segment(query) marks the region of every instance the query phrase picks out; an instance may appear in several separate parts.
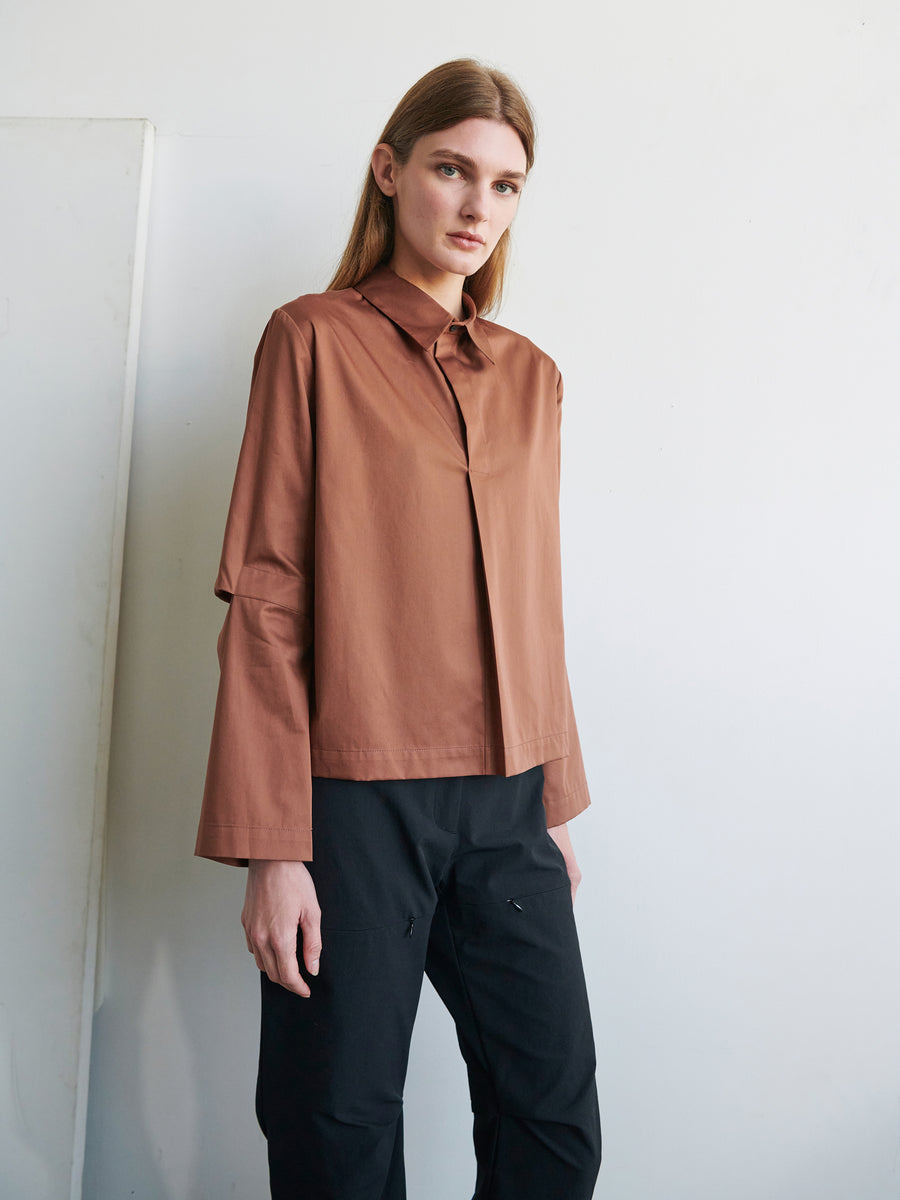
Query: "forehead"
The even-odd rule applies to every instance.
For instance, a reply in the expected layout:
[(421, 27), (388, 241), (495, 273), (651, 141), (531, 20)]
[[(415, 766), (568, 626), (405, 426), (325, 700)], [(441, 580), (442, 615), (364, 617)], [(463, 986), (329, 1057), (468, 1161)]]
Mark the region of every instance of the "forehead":
[(455, 151), (489, 170), (500, 172), (507, 171), (526, 172), (526, 157), (524, 148), (518, 134), (512, 126), (503, 121), (480, 118), (470, 118), (442, 130), (421, 136), (415, 144), (413, 153), (418, 156), (427, 157), (440, 150)]

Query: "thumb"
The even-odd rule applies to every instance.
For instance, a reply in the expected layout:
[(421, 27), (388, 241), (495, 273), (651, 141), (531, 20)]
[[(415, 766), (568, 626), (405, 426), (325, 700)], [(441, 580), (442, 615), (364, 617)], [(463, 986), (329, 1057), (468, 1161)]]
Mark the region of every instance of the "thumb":
[(301, 920), (302, 943), (304, 965), (309, 974), (316, 976), (319, 970), (319, 960), (322, 948), (320, 925), (320, 912), (307, 913)]

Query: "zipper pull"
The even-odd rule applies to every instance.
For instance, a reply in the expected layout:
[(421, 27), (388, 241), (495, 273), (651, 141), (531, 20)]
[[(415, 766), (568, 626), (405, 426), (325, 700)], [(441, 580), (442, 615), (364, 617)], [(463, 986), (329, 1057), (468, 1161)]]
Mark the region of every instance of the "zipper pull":
[(416, 917), (410, 914), (408, 927), (406, 933), (407, 938), (413, 936), (413, 930)]
[(525, 910), (522, 907), (515, 898), (509, 898), (507, 902), (513, 905), (515, 909), (521, 912)]

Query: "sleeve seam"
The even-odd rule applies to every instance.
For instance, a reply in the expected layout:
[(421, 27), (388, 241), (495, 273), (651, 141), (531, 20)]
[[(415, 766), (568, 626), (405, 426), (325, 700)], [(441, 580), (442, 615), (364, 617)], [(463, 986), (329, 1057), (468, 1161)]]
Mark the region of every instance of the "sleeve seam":
[(308, 355), (312, 358), (311, 349), (308, 341), (303, 332), (291, 316), (285, 311), (282, 306), (275, 310), (275, 315), (289, 324), (296, 333)]

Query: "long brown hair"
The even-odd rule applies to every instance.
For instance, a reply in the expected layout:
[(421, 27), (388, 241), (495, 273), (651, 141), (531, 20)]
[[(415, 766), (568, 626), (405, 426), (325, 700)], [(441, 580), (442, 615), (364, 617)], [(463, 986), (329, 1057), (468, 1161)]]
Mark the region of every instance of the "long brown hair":
[[(421, 137), (474, 117), (499, 120), (510, 125), (517, 132), (526, 154), (527, 171), (533, 166), (535, 135), (533, 112), (521, 89), (505, 74), (471, 59), (457, 59), (434, 68), (413, 85), (401, 99), (378, 141), (390, 145), (401, 165), (407, 163), (415, 143)], [(381, 192), (370, 168), (363, 188), (349, 240), (328, 290), (352, 287), (392, 255), (394, 243), (394, 211), (392, 199)], [(508, 228), (483, 266), (465, 281), (464, 288), (471, 296), (479, 313), (493, 310), (500, 302), (511, 245)]]

